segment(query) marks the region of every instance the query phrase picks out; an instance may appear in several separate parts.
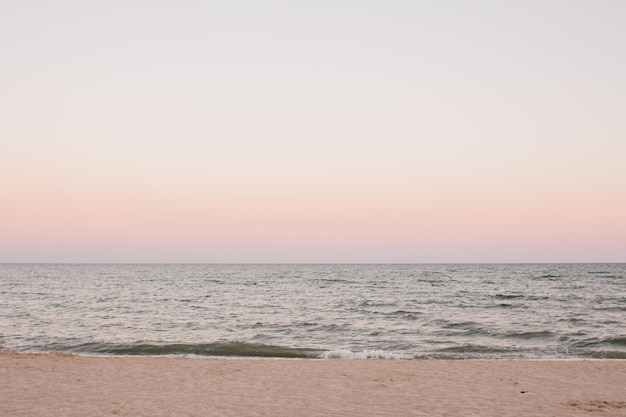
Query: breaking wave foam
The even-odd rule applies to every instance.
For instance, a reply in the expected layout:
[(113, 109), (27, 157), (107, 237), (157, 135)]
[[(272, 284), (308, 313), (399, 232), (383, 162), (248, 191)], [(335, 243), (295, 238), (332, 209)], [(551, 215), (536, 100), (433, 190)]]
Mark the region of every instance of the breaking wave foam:
[(413, 355), (396, 353), (383, 350), (372, 350), (366, 349), (359, 352), (355, 352), (348, 350), (335, 350), (322, 352), (319, 357), (323, 359), (341, 359), (345, 360), (358, 359), (413, 359)]

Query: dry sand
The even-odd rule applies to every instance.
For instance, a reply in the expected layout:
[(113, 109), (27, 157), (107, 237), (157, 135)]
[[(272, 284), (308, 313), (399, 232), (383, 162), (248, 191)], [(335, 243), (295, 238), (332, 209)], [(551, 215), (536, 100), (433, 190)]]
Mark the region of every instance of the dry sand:
[(538, 361), (356, 360), (270, 360), (200, 359), (140, 357), (87, 357), (62, 354), (18, 354), (4, 350), (0, 355), (0, 416), (353, 416), (626, 416), (626, 361), (614, 360)]

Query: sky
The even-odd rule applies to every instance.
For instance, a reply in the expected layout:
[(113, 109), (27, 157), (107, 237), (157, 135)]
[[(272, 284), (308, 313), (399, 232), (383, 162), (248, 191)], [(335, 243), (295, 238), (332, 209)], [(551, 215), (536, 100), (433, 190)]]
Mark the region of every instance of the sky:
[(86, 1), (3, 0), (0, 9), (0, 262), (191, 262), (198, 263), (411, 262), (626, 262), (626, 2), (620, 0), (438, 1), (369, 0), (269, 1), (128, 0)]

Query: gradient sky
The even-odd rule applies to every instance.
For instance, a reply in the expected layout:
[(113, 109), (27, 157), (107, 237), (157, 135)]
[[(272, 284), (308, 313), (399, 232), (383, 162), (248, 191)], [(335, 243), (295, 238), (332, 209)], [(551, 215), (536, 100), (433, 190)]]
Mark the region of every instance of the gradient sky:
[(227, 1), (54, 1), (2, 0), (0, 11), (0, 262), (626, 262), (626, 1), (503, 1)]

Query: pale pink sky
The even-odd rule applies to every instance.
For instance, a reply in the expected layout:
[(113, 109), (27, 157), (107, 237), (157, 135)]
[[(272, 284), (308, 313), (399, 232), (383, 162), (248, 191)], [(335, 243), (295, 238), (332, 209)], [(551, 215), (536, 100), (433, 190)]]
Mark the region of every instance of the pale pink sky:
[(0, 8), (0, 46), (0, 193), (0, 262), (626, 262), (626, 78), (625, 3), (612, 1), (586, 2), (559, 1), (504, 4), (497, 2), (389, 2), (365, 5), (357, 1), (264, 3), (237, 0), (228, 6), (190, 2), (55, 2), (6, 2)]

